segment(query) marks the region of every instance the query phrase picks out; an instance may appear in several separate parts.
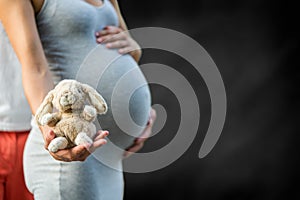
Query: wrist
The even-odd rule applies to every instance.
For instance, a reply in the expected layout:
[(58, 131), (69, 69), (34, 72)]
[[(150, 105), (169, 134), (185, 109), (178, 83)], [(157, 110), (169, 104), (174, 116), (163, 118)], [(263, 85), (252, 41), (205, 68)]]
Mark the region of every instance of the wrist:
[(137, 49), (137, 50), (132, 51), (129, 53), (137, 63), (138, 63), (142, 55), (142, 50), (141, 49)]

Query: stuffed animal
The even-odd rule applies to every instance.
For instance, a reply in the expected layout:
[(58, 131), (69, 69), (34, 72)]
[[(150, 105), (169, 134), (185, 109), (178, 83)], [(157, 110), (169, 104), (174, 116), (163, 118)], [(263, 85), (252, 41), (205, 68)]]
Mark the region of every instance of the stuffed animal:
[[(63, 80), (57, 84), (55, 88), (49, 92), (38, 109), (35, 116), (38, 125), (43, 126), (47, 125), (52, 128), (56, 136), (51, 142), (48, 147), (48, 150), (52, 152), (56, 152), (61, 149), (71, 148), (71, 147), (85, 143), (93, 143), (93, 140), (96, 133), (96, 128), (93, 122), (96, 118), (97, 114), (105, 114), (107, 111), (107, 104), (101, 95), (94, 89), (90, 86), (74, 80)], [(57, 110), (57, 112), (53, 112), (53, 108)], [(89, 101), (90, 105), (86, 105)]]

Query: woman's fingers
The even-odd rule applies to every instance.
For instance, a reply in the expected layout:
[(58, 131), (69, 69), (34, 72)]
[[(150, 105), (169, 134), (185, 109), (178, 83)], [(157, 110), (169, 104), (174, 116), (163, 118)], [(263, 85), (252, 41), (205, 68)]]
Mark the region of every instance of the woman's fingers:
[(157, 116), (156, 113), (156, 112), (152, 107), (150, 111), (150, 116), (146, 127), (142, 134), (136, 139), (137, 144), (138, 143), (143, 142), (149, 138), (152, 133), (152, 128)]
[(135, 139), (134, 143), (124, 152), (123, 157), (126, 158), (133, 154), (134, 153), (140, 150), (143, 146), (145, 141), (149, 138), (152, 133), (152, 129), (154, 122), (156, 119), (156, 112), (152, 107), (151, 109), (149, 119), (147, 125), (142, 133), (139, 137)]
[(118, 51), (121, 55), (122, 54), (130, 53), (136, 50), (140, 49), (139, 45), (131, 38), (128, 36), (124, 39), (122, 39), (111, 41), (106, 43), (106, 47), (110, 49), (118, 49)]
[(110, 134), (109, 133), (108, 131), (104, 131), (100, 130), (97, 134), (92, 145), (88, 148), (86, 149), (88, 149), (90, 153), (94, 152), (95, 150), (103, 145), (105, 145), (107, 142), (108, 141), (104, 138), (106, 137)]
[(96, 39), (97, 43), (105, 44), (107, 48), (112, 49), (118, 49), (119, 54), (125, 54), (129, 53), (134, 59), (138, 61), (140, 58), (141, 54), (140, 47), (136, 41), (132, 39), (130, 35), (121, 29), (121, 28), (113, 26), (109, 26), (102, 30), (103, 31), (96, 32)]
[(138, 143), (140, 144), (136, 144), (131, 147), (124, 152), (123, 157), (124, 158), (126, 158), (130, 156), (141, 149), (143, 147), (144, 143)]
[(84, 145), (79, 145), (72, 148), (63, 150), (60, 150), (56, 152), (55, 153), (51, 152), (50, 153), (56, 160), (68, 162), (75, 161), (84, 161), (88, 156), (90, 154)]
[(102, 130), (98, 131), (98, 132), (94, 140), (95, 141), (101, 139), (103, 139), (109, 135), (109, 132), (105, 130)]
[(116, 26), (106, 26), (104, 29), (95, 33), (96, 37), (100, 37), (111, 34), (115, 34), (119, 33), (123, 31), (122, 29)]
[(111, 42), (110, 42), (106, 44), (106, 47), (112, 49), (118, 49), (122, 48), (127, 47), (129, 42), (125, 40), (119, 40)]
[(113, 34), (111, 34), (103, 36), (97, 38), (97, 42), (100, 43), (106, 43), (106, 44), (110, 42), (113, 42), (119, 40), (126, 40), (128, 36), (123, 32), (118, 33)]
[(46, 133), (45, 138), (45, 147), (47, 150), (50, 143), (55, 137), (55, 132), (54, 134), (53, 130), (50, 130)]
[(119, 48), (118, 52), (121, 54), (124, 54), (131, 53), (129, 54), (133, 53), (138, 49), (140, 48), (138, 46), (134, 46), (130, 45), (128, 46), (126, 46), (122, 48)]
[(56, 152), (55, 153), (51, 152), (50, 153), (56, 160), (68, 162), (75, 161), (82, 161), (86, 160), (87, 157), (98, 148), (106, 144), (107, 142), (105, 138), (110, 133), (107, 131), (99, 131), (96, 136), (92, 145), (87, 143), (82, 145), (79, 145), (69, 149), (60, 150)]
[(47, 151), (48, 149), (48, 147), (51, 141), (55, 138), (55, 134), (51, 128), (47, 126), (42, 126), (44, 127), (40, 127), (41, 129), (44, 140), (44, 146)]

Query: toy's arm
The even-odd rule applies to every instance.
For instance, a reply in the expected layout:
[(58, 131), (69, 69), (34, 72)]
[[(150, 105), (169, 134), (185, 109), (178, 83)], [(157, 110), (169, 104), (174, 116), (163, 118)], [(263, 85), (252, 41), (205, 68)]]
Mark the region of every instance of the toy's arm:
[(44, 99), (40, 106), (38, 108), (36, 112), (35, 118), (37, 122), (38, 125), (46, 125), (43, 119), (45, 115), (52, 113), (53, 109), (52, 101), (54, 97), (53, 92), (54, 91), (50, 91)]
[(81, 117), (87, 121), (91, 122), (95, 120), (97, 115), (97, 110), (93, 107), (89, 105), (85, 105), (85, 107), (81, 115)]
[(61, 116), (58, 112), (56, 113), (46, 113), (41, 119), (41, 125), (48, 125), (49, 127), (53, 127), (61, 120)]

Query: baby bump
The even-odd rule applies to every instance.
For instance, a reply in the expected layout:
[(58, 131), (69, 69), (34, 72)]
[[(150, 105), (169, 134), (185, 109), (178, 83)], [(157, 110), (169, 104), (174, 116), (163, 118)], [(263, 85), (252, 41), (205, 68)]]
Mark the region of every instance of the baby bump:
[(131, 57), (124, 56), (126, 57), (121, 57), (112, 63), (105, 71), (99, 82), (97, 89), (105, 98), (108, 104), (109, 110), (107, 114), (99, 117), (98, 120), (102, 128), (109, 130), (111, 134), (109, 138), (113, 143), (122, 148), (125, 148), (132, 144), (134, 138), (140, 135), (148, 120), (150, 108), (150, 94), (148, 86), (143, 74), (135, 62), (131, 60)]
[(87, 83), (96, 88), (99, 93), (104, 97), (108, 105), (108, 112), (104, 115), (99, 115), (96, 124), (99, 122), (101, 128), (110, 131), (109, 139), (116, 145), (122, 148), (125, 148), (132, 144), (134, 138), (140, 135), (148, 120), (151, 102), (150, 92), (145, 78), (139, 67), (130, 55), (121, 55), (115, 51), (105, 49), (100, 46), (87, 56), (87, 58), (79, 70), (77, 80)]

